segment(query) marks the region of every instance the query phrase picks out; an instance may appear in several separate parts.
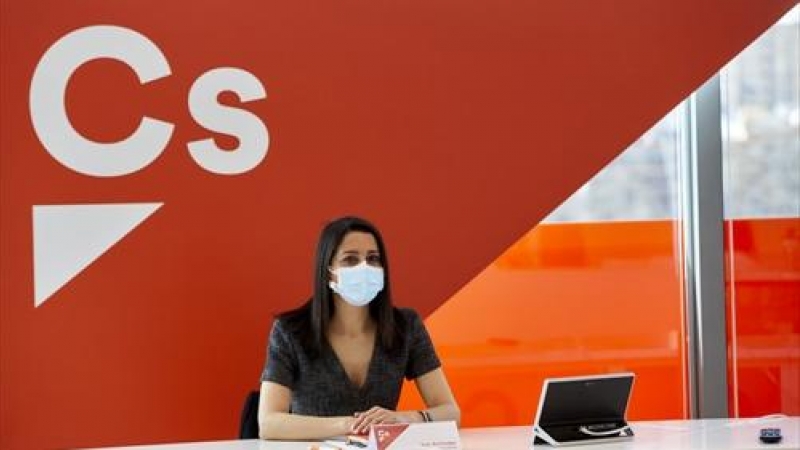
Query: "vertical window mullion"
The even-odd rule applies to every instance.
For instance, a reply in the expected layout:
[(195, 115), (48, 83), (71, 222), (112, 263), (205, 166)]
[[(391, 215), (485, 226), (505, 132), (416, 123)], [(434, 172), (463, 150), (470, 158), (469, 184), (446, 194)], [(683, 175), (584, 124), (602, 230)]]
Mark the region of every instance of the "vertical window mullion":
[(725, 282), (724, 278), (722, 156), (720, 81), (717, 74), (691, 96), (688, 103), (685, 155), (683, 168), (685, 193), (683, 207), (685, 248), (686, 306), (689, 356), (687, 361), (689, 370), (690, 410), (692, 418), (728, 417), (728, 382), (727, 377)]

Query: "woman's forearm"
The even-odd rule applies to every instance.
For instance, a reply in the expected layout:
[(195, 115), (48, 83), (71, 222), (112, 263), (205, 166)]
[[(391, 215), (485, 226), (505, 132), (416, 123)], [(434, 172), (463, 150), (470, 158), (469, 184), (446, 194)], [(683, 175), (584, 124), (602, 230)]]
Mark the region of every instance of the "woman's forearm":
[(341, 416), (337, 417), (324, 417), (306, 416), (287, 413), (272, 412), (265, 415), (259, 423), (259, 435), (261, 439), (292, 440), (314, 440), (349, 434), (352, 417)]

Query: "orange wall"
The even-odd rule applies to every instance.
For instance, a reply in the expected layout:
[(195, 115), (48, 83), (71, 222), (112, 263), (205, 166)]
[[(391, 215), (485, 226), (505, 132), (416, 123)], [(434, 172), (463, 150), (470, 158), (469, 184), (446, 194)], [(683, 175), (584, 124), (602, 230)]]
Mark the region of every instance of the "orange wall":
[(800, 416), (800, 218), (764, 219), (732, 220), (726, 222), (726, 265), (729, 326), (728, 334), (730, 379), (732, 385), (729, 405), (731, 415), (737, 417), (757, 417), (777, 413)]
[[(319, 3), (304, 1), (178, 2), (89, 0), (81, 3), (34, 0), (0, 4), (0, 209), (0, 448), (78, 447), (234, 437), (243, 393), (257, 385), (271, 314), (304, 301), (309, 291), (313, 243), (324, 220), (349, 212), (368, 216), (382, 227), (390, 247), (398, 303), (429, 314), (450, 298), (546, 214), (793, 5), (791, 0), (664, 0), (644, 6), (639, 0), (534, 2), (388, 1)], [(141, 86), (129, 68), (112, 60), (97, 60), (80, 67), (68, 84), (65, 102), (71, 122), (85, 137), (100, 142), (117, 141), (133, 131), (143, 115), (172, 123), (176, 128), (162, 155), (138, 172), (116, 177), (88, 176), (64, 167), (49, 154), (33, 128), (29, 99), (32, 75), (46, 50), (68, 32), (100, 24), (120, 25), (144, 34), (168, 59), (172, 75)], [(33, 302), (33, 205), (164, 202), (160, 209), (36, 309)], [(226, 66), (245, 69), (263, 84), (268, 98), (241, 104), (234, 95), (221, 95), (221, 102), (250, 111), (268, 127), (271, 139), (266, 160), (240, 176), (215, 175), (199, 167), (188, 155), (186, 143), (213, 136), (223, 148), (236, 148), (237, 140), (200, 127), (188, 112), (187, 95), (196, 79), (210, 69)]]

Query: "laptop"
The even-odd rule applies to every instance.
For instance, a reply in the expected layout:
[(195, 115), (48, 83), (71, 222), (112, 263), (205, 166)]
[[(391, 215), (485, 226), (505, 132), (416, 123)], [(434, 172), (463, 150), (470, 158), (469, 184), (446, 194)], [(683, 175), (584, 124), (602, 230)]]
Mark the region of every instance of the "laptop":
[(630, 440), (634, 434), (627, 422), (626, 415), (635, 375), (629, 372), (598, 375), (556, 378), (549, 378), (544, 381), (533, 429), (534, 433), (533, 445), (548, 444), (552, 446), (559, 446)]

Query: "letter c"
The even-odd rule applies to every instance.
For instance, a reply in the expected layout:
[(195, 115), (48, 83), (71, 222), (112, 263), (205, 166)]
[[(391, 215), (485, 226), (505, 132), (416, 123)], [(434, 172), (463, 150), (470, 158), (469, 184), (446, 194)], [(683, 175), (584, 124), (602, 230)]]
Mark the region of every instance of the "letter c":
[(168, 61), (158, 47), (144, 35), (124, 27), (103, 25), (82, 28), (67, 34), (52, 45), (44, 54), (35, 69), (30, 87), (30, 110), (33, 127), (44, 147), (58, 162), (81, 174), (100, 177), (109, 177), (126, 175), (144, 168), (158, 157), (166, 147), (171, 137), (174, 125), (144, 116), (136, 131), (124, 140), (112, 143), (101, 143), (90, 140), (79, 134), (70, 123), (65, 104), (66, 87), (71, 76), (81, 65), (94, 59), (109, 58), (121, 61), (132, 68), (142, 84), (170, 75), (171, 71)]

